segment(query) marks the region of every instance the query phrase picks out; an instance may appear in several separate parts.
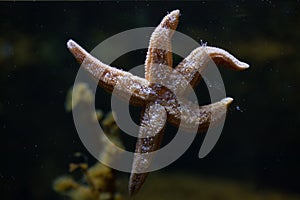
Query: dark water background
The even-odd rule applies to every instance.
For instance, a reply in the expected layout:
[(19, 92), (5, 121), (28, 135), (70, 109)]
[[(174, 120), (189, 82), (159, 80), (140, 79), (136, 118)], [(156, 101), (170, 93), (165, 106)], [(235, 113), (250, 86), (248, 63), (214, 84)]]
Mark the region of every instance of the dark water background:
[[(57, 176), (66, 173), (68, 164), (74, 152), (84, 152), (89, 156), (79, 139), (74, 126), (71, 114), (65, 112), (64, 104), (66, 93), (73, 83), (79, 66), (66, 48), (66, 41), (72, 37), (88, 50), (92, 50), (99, 43), (109, 37), (122, 31), (139, 27), (156, 26), (167, 12), (176, 9), (182, 10), (178, 30), (198, 41), (203, 40), (210, 45), (224, 48), (252, 66), (246, 72), (237, 72), (221, 69), (228, 96), (234, 97), (235, 101), (229, 111), (225, 127), (219, 141), (211, 153), (206, 158), (199, 160), (197, 156), (203, 136), (199, 136), (194, 142), (192, 147), (177, 161), (163, 171), (189, 171), (200, 175), (250, 182), (262, 189), (270, 189), (293, 193), (300, 193), (300, 116), (299, 112), (300, 92), (300, 66), (299, 62), (300, 42), (300, 1), (284, 1), (280, 2), (262, 1), (251, 2), (237, 1), (214, 1), (210, 2), (201, 1), (184, 3), (138, 2), (50, 3), (34, 2), (28, 3), (0, 2), (0, 151), (2, 156), (0, 160), (0, 199), (59, 199), (51, 187), (52, 182)], [(115, 65), (128, 69), (144, 62), (146, 51), (137, 51), (116, 61)], [(97, 107), (105, 111), (110, 111), (110, 96), (99, 88)]]

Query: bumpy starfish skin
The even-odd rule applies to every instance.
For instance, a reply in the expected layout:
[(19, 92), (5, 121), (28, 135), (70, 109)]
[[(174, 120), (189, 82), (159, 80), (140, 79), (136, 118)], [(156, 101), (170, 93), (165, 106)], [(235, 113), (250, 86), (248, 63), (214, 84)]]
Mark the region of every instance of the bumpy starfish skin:
[(136, 149), (129, 184), (129, 194), (135, 194), (139, 190), (146, 179), (148, 173), (144, 173), (149, 168), (153, 155), (148, 153), (158, 150), (160, 146), (166, 121), (177, 127), (179, 126), (187, 130), (194, 129), (192, 130), (205, 131), (210, 126), (216, 125), (225, 116), (228, 107), (233, 100), (232, 98), (226, 98), (214, 103), (200, 107), (189, 101), (184, 96), (189, 88), (194, 88), (201, 78), (200, 74), (205, 68), (211, 58), (215, 63), (232, 69), (237, 71), (247, 69), (249, 65), (238, 60), (233, 56), (224, 50), (214, 47), (202, 46), (192, 51), (173, 71), (172, 64), (172, 52), (171, 39), (178, 24), (179, 10), (175, 10), (168, 14), (154, 31), (151, 36), (145, 64), (145, 78), (141, 78), (133, 75), (105, 64), (95, 58), (73, 41), (69, 40), (67, 44), (68, 48), (80, 64), (98, 80), (101, 87), (110, 92), (114, 89), (117, 89), (116, 95), (125, 98), (131, 95), (130, 104), (143, 106), (139, 136), (137, 140)]
[[(194, 88), (201, 78), (200, 73), (204, 70), (206, 65), (211, 59), (218, 65), (232, 69), (238, 71), (244, 70), (250, 67), (248, 64), (240, 61), (226, 51), (222, 49), (214, 47), (205, 46), (201, 46), (192, 51), (184, 60), (175, 67), (175, 70), (181, 74), (187, 81), (188, 84), (193, 88)], [(187, 85), (183, 84), (178, 84), (174, 90), (177, 91), (177, 96), (186, 90)]]
[(117, 85), (118, 92), (115, 93), (121, 97), (126, 94), (131, 94), (131, 104), (140, 106), (144, 105), (144, 101), (149, 101), (152, 89), (149, 86), (150, 83), (145, 79), (132, 75), (132, 74), (110, 66), (103, 63), (91, 55), (78, 45), (78, 44), (71, 40), (68, 40), (67, 46), (78, 62), (80, 64), (90, 73), (92, 74), (95, 79), (99, 80), (99, 85), (103, 88), (109, 92), (112, 92), (115, 86)]
[(145, 78), (154, 84), (158, 78), (159, 79), (161, 78), (157, 77), (158, 73), (155, 73), (157, 69), (156, 68), (169, 66), (171, 69), (172, 65), (172, 55), (171, 38), (173, 35), (176, 28), (177, 28), (179, 15), (179, 10), (175, 10), (168, 15), (164, 17), (162, 21), (154, 31), (151, 36), (149, 46), (145, 63)]
[(131, 195), (137, 192), (143, 184), (147, 177), (148, 173), (144, 173), (148, 168), (151, 162), (153, 156), (149, 152), (155, 151), (159, 149), (161, 143), (165, 125), (165, 123), (167, 116), (164, 107), (158, 104), (154, 103), (147, 106), (142, 113), (142, 118), (139, 133), (139, 137), (137, 141), (135, 154), (133, 164), (133, 169), (136, 170), (135, 173), (132, 173), (130, 178), (129, 185), (129, 191)]

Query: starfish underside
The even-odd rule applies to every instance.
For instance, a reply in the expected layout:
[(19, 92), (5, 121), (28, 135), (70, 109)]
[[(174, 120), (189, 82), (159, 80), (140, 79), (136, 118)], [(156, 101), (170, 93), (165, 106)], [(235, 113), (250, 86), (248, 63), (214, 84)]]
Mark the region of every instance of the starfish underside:
[[(146, 178), (148, 173), (143, 173), (150, 165), (152, 157), (148, 153), (158, 150), (160, 146), (166, 121), (175, 126), (188, 130), (196, 128), (201, 132), (207, 130), (209, 125), (214, 126), (226, 113), (226, 111), (233, 99), (231, 98), (226, 98), (214, 103), (204, 106), (198, 106), (183, 97), (186, 93), (188, 86), (194, 88), (201, 78), (200, 73), (206, 68), (208, 60), (207, 56), (217, 64), (238, 71), (246, 69), (250, 66), (238, 60), (226, 51), (215, 47), (201, 46), (190, 53), (174, 70), (172, 67), (172, 52), (171, 39), (178, 24), (179, 10), (175, 10), (164, 17), (162, 21), (154, 31), (151, 36), (145, 64), (145, 78), (138, 77), (128, 72), (123, 71), (105, 64), (92, 56), (72, 40), (68, 41), (67, 46), (79, 63), (99, 81), (99, 85), (109, 92), (116, 90), (119, 97), (126, 98), (129, 94), (131, 104), (143, 107), (139, 132), (129, 185), (129, 194), (134, 194), (140, 189)], [(173, 71), (174, 77), (168, 77), (169, 82), (166, 87), (161, 84), (162, 76), (169, 71)], [(184, 77), (185, 81), (177, 77), (176, 75)]]

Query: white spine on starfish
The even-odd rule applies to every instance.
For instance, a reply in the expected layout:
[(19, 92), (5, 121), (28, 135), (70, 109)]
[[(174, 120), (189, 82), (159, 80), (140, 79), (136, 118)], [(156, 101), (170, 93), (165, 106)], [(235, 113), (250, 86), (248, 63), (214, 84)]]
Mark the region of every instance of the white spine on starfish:
[(138, 191), (145, 180), (148, 173), (145, 173), (148, 169), (151, 163), (153, 156), (153, 152), (157, 150), (160, 146), (161, 140), (162, 140), (163, 130), (166, 122), (167, 116), (166, 112), (163, 106), (158, 104), (155, 103), (148, 105), (145, 109), (142, 119), (139, 131), (139, 136), (137, 140), (136, 149), (133, 162), (132, 168), (132, 172), (130, 177), (129, 188), (130, 193), (132, 194)]
[[(157, 72), (156, 74), (157, 67), (165, 67), (167, 66), (172, 67), (172, 54), (171, 37), (173, 36), (174, 32), (177, 27), (179, 15), (179, 10), (175, 10), (170, 13), (166, 16), (163, 19), (159, 25), (154, 31), (151, 36), (148, 50), (145, 63), (145, 77), (148, 81), (152, 82), (156, 82), (156, 78)], [(163, 66), (158, 64), (162, 64), (166, 66)]]
[(202, 72), (205, 62), (207, 62), (207, 55), (204, 50), (205, 46), (201, 46), (191, 52), (175, 69), (177, 71), (184, 75), (184, 78), (189, 82), (191, 82), (197, 72)]
[(95, 78), (99, 80), (99, 84), (111, 92), (116, 85), (120, 96), (127, 96), (131, 97), (136, 98), (136, 102), (132, 102), (138, 104), (138, 102), (144, 101), (148, 99), (151, 92), (151, 88), (149, 88), (149, 82), (145, 79), (135, 76), (128, 72), (126, 72), (103, 63), (97, 59), (87, 52), (75, 42), (72, 40), (68, 40), (67, 46), (72, 53), (80, 64)]
[(174, 106), (165, 106), (166, 109), (170, 116), (168, 120), (172, 125), (178, 126), (180, 122), (180, 127), (187, 131), (196, 129), (197, 127), (199, 131), (205, 131), (210, 126), (216, 126), (221, 119), (226, 116), (227, 109), (233, 100), (232, 98), (228, 97), (217, 102), (207, 105), (203, 106), (199, 106), (185, 99), (178, 99), (178, 104), (181, 105), (174, 109)]
[[(237, 59), (232, 55), (226, 51), (222, 49), (216, 47), (204, 46), (200, 46), (191, 52), (175, 69), (178, 72), (183, 76), (193, 88), (197, 82), (200, 78), (200, 74), (204, 71), (206, 66), (207, 66), (208, 62), (213, 61), (217, 64), (219, 64), (237, 71), (244, 70), (250, 66), (246, 63), (242, 62)], [(178, 84), (174, 90), (175, 90), (177, 94), (181, 94), (185, 92), (187, 86), (186, 82), (181, 84)]]

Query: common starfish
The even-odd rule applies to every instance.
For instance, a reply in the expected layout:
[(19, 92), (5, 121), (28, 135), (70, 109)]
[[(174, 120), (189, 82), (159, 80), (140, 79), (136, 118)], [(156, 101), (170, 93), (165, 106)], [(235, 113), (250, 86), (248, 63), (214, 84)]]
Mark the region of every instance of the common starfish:
[[(188, 130), (197, 126), (198, 131), (204, 131), (209, 127), (210, 123), (216, 124), (220, 118), (226, 115), (226, 111), (233, 99), (231, 98), (225, 98), (217, 102), (204, 106), (199, 106), (182, 97), (186, 94), (186, 89), (188, 84), (194, 88), (201, 78), (200, 72), (203, 71), (206, 65), (205, 58), (207, 54), (215, 63), (238, 71), (247, 69), (249, 65), (238, 60), (226, 51), (219, 48), (206, 46), (201, 46), (192, 51), (174, 70), (186, 80), (181, 83), (175, 77), (168, 79), (175, 82), (168, 84), (168, 87), (163, 86), (160, 81), (165, 71), (172, 70), (172, 54), (171, 39), (177, 27), (180, 13), (179, 10), (174, 10), (164, 17), (161, 22), (151, 35), (150, 42), (145, 63), (145, 78), (141, 78), (132, 74), (110, 66), (103, 63), (91, 55), (76, 43), (72, 40), (68, 40), (67, 46), (79, 63), (98, 80), (101, 87), (111, 93), (116, 88), (120, 97), (131, 96), (130, 101), (131, 104), (143, 107), (142, 115), (133, 164), (129, 184), (129, 194), (134, 194), (140, 189), (146, 178), (148, 173), (144, 173), (151, 163), (151, 157), (148, 153), (158, 150), (160, 146), (163, 134), (165, 124), (165, 120), (177, 127), (181, 124), (180, 126)], [(211, 117), (214, 112), (214, 118)]]

